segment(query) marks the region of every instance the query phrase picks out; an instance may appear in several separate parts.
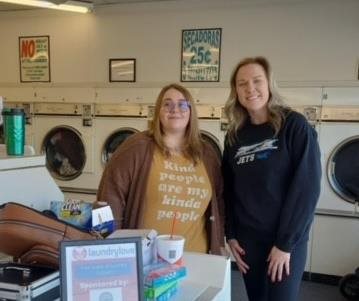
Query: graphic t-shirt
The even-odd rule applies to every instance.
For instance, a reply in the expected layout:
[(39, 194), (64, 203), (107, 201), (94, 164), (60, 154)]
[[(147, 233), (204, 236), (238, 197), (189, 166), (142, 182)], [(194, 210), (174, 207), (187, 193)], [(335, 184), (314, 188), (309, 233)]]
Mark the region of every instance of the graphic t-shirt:
[(189, 251), (204, 252), (208, 252), (208, 244), (205, 226), (205, 212), (209, 204), (212, 193), (210, 182), (204, 164), (201, 162), (194, 166), (193, 162), (181, 155), (173, 155), (167, 159), (157, 147), (155, 150), (147, 186), (144, 222), (144, 228), (152, 228), (157, 230), (161, 234), (170, 234), (175, 215), (174, 234), (185, 236), (185, 250)]
[(298, 242), (307, 240), (309, 231), (320, 189), (321, 168), (319, 147), (316, 132), (301, 114), (290, 111), (287, 116), (277, 136), (269, 123), (253, 124), (249, 120), (237, 133), (236, 142), (232, 145), (226, 144), (223, 156), (222, 166), (224, 178), (224, 197), (227, 204), (226, 225), (226, 238), (248, 239), (273, 243), (283, 251), (290, 252)]

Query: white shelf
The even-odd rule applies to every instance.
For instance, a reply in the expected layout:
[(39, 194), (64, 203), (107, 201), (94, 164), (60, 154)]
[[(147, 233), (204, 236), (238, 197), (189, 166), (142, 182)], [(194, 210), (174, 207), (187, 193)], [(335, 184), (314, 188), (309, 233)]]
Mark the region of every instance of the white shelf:
[[(185, 266), (187, 267), (187, 277), (181, 282), (179, 291), (175, 294), (171, 300), (175, 301), (190, 300), (202, 301), (207, 300), (215, 301), (230, 300), (231, 296), (231, 265), (229, 257), (190, 252), (185, 252), (183, 257)], [(204, 278), (203, 275), (207, 275)]]
[(11, 169), (15, 169), (28, 168), (35, 167), (44, 166), (46, 161), (45, 156), (24, 156), (20, 157), (12, 156), (0, 156), (0, 171), (2, 171)]

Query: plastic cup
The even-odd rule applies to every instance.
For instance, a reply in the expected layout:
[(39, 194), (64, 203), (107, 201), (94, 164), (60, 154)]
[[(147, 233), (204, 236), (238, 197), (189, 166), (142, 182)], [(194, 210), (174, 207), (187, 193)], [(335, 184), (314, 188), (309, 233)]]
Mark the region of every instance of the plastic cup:
[(166, 262), (170, 264), (182, 264), (182, 260), (185, 240), (184, 236), (173, 235), (171, 239), (171, 235), (159, 235), (156, 240), (157, 254), (157, 258), (158, 262)]

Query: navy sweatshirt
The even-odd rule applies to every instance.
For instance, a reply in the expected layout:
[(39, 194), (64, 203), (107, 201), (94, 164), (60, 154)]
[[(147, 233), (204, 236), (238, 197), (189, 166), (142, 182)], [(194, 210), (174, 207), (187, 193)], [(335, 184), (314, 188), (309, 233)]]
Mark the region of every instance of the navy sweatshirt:
[(273, 128), (267, 123), (255, 125), (248, 122), (238, 131), (236, 143), (230, 147), (226, 142), (223, 157), (224, 195), (226, 206), (226, 238), (247, 239), (271, 242), (280, 249), (287, 252), (291, 252), (297, 243), (308, 239), (309, 232), (320, 190), (321, 169), (320, 154), (316, 132), (301, 114), (290, 110), (277, 136), (275, 136)]

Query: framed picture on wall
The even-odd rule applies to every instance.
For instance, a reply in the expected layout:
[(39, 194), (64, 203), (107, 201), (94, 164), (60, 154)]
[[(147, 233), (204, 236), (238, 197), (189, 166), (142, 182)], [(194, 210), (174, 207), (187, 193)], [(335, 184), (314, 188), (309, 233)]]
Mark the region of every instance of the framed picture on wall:
[(109, 81), (112, 82), (135, 82), (136, 80), (136, 59), (132, 58), (112, 58), (114, 59), (109, 59)]
[(51, 82), (50, 67), (50, 40), (49, 36), (23, 36), (19, 38), (19, 46), (20, 78), (20, 82)]
[(206, 29), (190, 29), (182, 30), (181, 65), (181, 82), (218, 82), (220, 79), (220, 59), (221, 37), (221, 28), (208, 28)]

